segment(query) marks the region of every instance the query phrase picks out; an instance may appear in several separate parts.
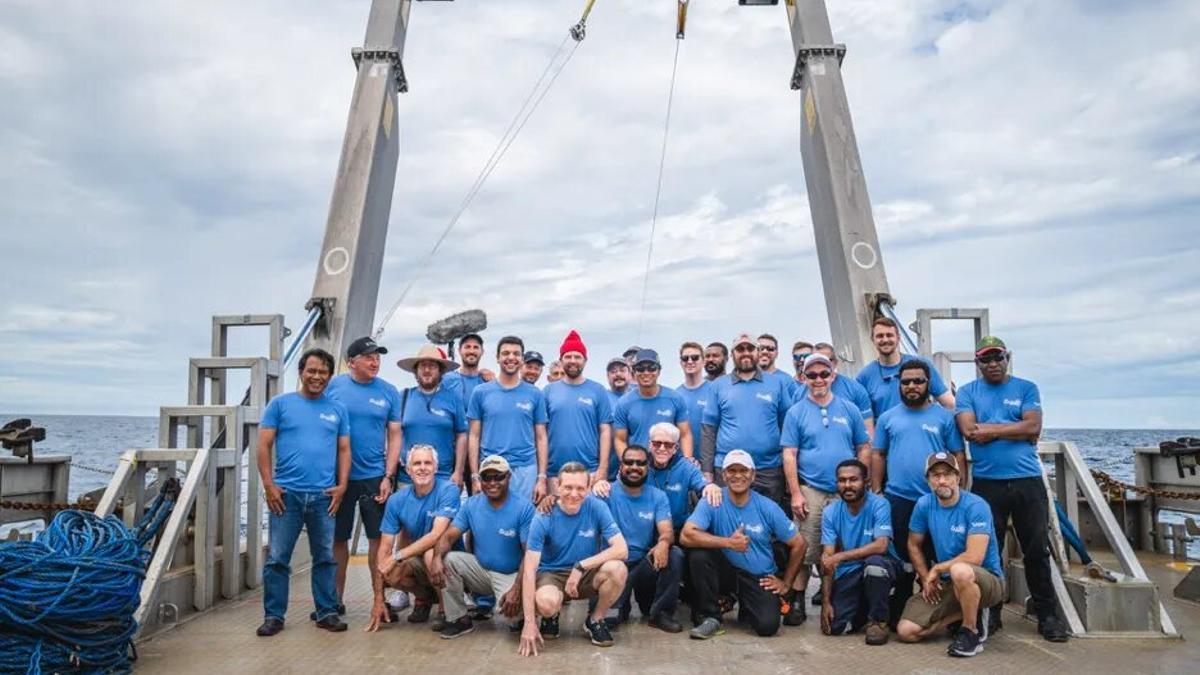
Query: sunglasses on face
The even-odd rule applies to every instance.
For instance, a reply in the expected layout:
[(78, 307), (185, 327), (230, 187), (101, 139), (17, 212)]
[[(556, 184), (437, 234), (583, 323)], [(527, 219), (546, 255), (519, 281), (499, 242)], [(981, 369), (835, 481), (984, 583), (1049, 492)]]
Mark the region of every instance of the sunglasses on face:
[(903, 378), (899, 380), (900, 384), (904, 386), (915, 385), (922, 385), (927, 383), (929, 379), (922, 377), (917, 377), (913, 378)]
[(807, 353), (801, 353), (793, 354), (793, 361), (797, 362), (797, 363), (801, 362), (807, 358), (811, 353), (811, 352)]
[(650, 441), (651, 448), (662, 449), (674, 448), (676, 444), (675, 442), (667, 441)]
[(691, 355), (681, 355), (680, 360), (685, 363), (690, 362), (697, 362), (701, 360), (701, 356), (693, 354)]
[(754, 352), (758, 350), (757, 346), (746, 344), (742, 344), (735, 347), (733, 351), (740, 353)]
[(816, 380), (820, 379), (822, 380), (830, 378), (833, 371), (825, 370), (823, 371), (806, 372), (805, 377), (810, 380)]
[(627, 459), (622, 461), (623, 466), (637, 467), (644, 467), (648, 465), (648, 461), (646, 460)]
[(480, 479), (480, 483), (488, 483), (501, 482), (507, 478), (509, 474), (507, 473), (490, 473), (481, 474)]
[(987, 364), (1004, 362), (1006, 359), (1006, 354), (1001, 352), (978, 357), (976, 358), (976, 362), (980, 364)]
[(634, 372), (639, 373), (656, 372), (660, 369), (658, 365), (650, 364), (641, 364), (643, 365), (638, 365), (633, 368)]

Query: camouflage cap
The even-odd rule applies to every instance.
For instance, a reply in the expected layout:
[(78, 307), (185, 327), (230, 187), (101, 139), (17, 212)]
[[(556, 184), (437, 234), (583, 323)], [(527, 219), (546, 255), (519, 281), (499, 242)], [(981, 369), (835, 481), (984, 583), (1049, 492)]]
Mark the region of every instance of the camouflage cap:
[(1007, 351), (1006, 345), (1000, 338), (988, 335), (981, 338), (976, 346), (975, 354), (978, 356), (991, 351)]

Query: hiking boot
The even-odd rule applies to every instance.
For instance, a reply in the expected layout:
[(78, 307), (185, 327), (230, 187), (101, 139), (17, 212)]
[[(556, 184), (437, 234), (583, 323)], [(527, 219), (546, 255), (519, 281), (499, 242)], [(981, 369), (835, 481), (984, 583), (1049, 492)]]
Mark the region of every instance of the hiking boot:
[(798, 626), (804, 624), (807, 618), (805, 604), (802, 596), (797, 595), (790, 603), (785, 603), (786, 612), (783, 617), (783, 624), (787, 626)]
[(1051, 615), (1039, 620), (1038, 626), (1038, 633), (1047, 641), (1060, 643), (1069, 641), (1069, 633), (1066, 627), (1060, 619), (1056, 615)]
[(683, 628), (681, 624), (670, 614), (664, 612), (653, 617), (648, 621), (648, 625), (668, 633), (677, 633), (682, 632)]
[(957, 657), (971, 657), (983, 652), (983, 645), (979, 638), (978, 634), (964, 627), (960, 627), (947, 651), (950, 656)]
[(614, 640), (605, 621), (595, 621), (590, 618), (585, 619), (584, 630), (594, 646), (607, 647), (614, 645)]
[(453, 639), (469, 633), (473, 632), (474, 626), (472, 619), (468, 616), (464, 616), (452, 622), (447, 622), (445, 626), (440, 632), (441, 639)]
[(709, 617), (704, 619), (701, 623), (689, 632), (690, 639), (706, 640), (721, 634), (725, 632), (720, 621), (713, 617)]
[(443, 612), (438, 612), (430, 626), (431, 630), (439, 633), (449, 625)]
[(426, 603), (418, 602), (413, 604), (412, 610), (407, 618), (408, 623), (423, 623), (429, 620), (432, 610), (432, 603)]
[(885, 622), (877, 621), (872, 621), (867, 624), (865, 631), (865, 644), (872, 646), (878, 646), (886, 644), (889, 639), (889, 632)]
[(321, 619), (316, 622), (316, 627), (332, 632), (342, 632), (346, 631), (348, 627), (346, 623), (339, 618), (336, 614), (332, 614)]
[(264, 621), (256, 630), (256, 635), (262, 637), (270, 637), (275, 635), (284, 629), (284, 621), (280, 619), (272, 617), (268, 617)]
[(539, 632), (544, 639), (551, 640), (556, 639), (560, 636), (559, 615), (557, 615), (547, 618), (541, 618), (539, 626)]

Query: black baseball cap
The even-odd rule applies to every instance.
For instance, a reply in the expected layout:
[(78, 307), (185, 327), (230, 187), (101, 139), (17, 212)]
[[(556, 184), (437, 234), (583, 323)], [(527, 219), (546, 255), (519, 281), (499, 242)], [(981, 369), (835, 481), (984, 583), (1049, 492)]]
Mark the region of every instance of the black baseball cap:
[(540, 352), (531, 350), (525, 352), (523, 358), (523, 362), (526, 363), (536, 362), (544, 366), (546, 362)]
[(461, 348), (461, 345), (470, 340), (476, 341), (482, 347), (484, 344), (483, 338), (479, 334), (475, 333), (470, 333), (463, 336), (459, 339), (459, 344)]
[(388, 349), (377, 344), (374, 339), (368, 336), (359, 338), (353, 341), (349, 346), (347, 350), (347, 357), (349, 358), (376, 353), (381, 354), (388, 354)]
[(643, 349), (639, 346), (633, 345), (626, 349), (622, 354), (625, 358), (629, 358), (635, 355)]

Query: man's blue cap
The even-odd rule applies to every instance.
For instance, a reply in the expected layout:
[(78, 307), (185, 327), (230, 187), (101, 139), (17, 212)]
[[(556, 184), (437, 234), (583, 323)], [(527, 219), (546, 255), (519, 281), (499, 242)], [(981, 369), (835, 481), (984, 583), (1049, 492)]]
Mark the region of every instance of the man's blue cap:
[(652, 349), (640, 349), (635, 355), (633, 363), (635, 366), (640, 363), (645, 362), (651, 362), (656, 365), (660, 365), (659, 357), (656, 351)]
[(523, 356), (523, 362), (528, 363), (535, 362), (545, 366), (545, 361), (540, 352), (530, 350), (525, 352)]

